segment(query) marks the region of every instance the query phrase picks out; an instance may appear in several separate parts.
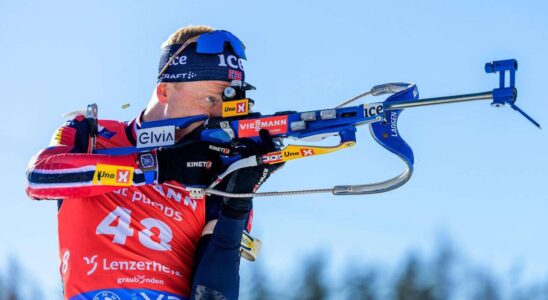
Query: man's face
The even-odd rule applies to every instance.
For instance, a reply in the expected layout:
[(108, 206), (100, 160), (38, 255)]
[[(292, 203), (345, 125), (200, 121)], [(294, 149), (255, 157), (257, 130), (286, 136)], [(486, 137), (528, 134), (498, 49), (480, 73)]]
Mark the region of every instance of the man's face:
[(231, 85), (227, 82), (223, 81), (195, 81), (197, 82), (173, 83), (167, 83), (166, 89), (167, 97), (167, 109), (166, 114), (171, 118), (190, 116), (204, 114), (210, 117), (222, 116), (222, 94), (225, 88)]

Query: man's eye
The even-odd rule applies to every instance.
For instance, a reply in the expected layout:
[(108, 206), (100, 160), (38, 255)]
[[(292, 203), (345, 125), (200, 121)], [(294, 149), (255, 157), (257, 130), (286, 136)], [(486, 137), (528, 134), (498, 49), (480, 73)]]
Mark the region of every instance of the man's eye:
[(205, 99), (207, 102), (213, 105), (217, 103), (218, 101), (216, 97), (211, 96), (207, 96)]

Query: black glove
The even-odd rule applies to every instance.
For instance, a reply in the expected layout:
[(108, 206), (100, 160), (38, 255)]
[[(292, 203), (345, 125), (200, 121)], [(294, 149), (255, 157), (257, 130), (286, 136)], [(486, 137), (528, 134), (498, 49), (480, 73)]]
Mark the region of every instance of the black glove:
[(207, 186), (211, 184), (224, 169), (220, 157), (219, 153), (210, 149), (210, 143), (194, 140), (185, 139), (172, 147), (160, 150), (157, 153), (158, 167), (159, 173), (157, 182), (162, 183), (166, 181), (173, 180), (187, 186)]
[[(225, 191), (232, 193), (248, 193), (255, 192), (260, 186), (269, 176), (283, 165), (283, 163), (270, 165), (262, 165), (240, 169), (231, 174), (226, 187)], [(272, 138), (267, 130), (260, 130), (261, 141), (258, 143), (250, 139), (243, 139), (239, 141), (239, 145), (233, 148), (244, 157), (248, 157), (254, 155), (259, 155), (278, 150), (274, 144)], [(240, 219), (245, 218), (251, 209), (252, 202), (252, 198), (236, 198), (224, 197), (222, 213), (226, 216), (231, 218)]]

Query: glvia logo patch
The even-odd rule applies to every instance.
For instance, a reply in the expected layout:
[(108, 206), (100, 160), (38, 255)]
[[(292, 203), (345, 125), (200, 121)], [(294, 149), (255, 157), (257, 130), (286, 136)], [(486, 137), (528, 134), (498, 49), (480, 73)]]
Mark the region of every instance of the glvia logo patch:
[(169, 125), (171, 126), (163, 126), (147, 128), (137, 130), (137, 148), (155, 147), (164, 146), (170, 146), (175, 144), (175, 126)]
[(99, 185), (122, 186), (131, 186), (133, 181), (133, 176), (134, 168), (132, 167), (112, 165), (97, 164), (93, 179), (93, 184)]

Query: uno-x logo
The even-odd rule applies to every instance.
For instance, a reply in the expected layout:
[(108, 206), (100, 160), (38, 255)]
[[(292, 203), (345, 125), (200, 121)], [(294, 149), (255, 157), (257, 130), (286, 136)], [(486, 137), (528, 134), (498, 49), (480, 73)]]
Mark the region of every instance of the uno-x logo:
[(314, 153), (313, 149), (307, 148), (302, 148), (300, 151), (302, 156), (309, 156), (314, 155)]
[(247, 99), (240, 99), (242, 100), (229, 101), (223, 102), (223, 106), (222, 115), (224, 117), (228, 117), (246, 115), (248, 112), (248, 106), (249, 100)]
[(97, 267), (97, 263), (96, 260), (98, 256), (99, 255), (95, 255), (90, 258), (88, 257), (83, 257), (87, 265), (93, 265), (92, 267), (87, 273), (88, 276), (94, 273)]
[(133, 180), (133, 176), (134, 168), (132, 167), (121, 166), (111, 165), (97, 164), (95, 173), (93, 179), (93, 184), (105, 185), (118, 186), (131, 186)]
[(244, 102), (237, 104), (236, 108), (236, 112), (239, 113), (244, 113), (246, 110), (246, 103)]
[(101, 182), (102, 180), (109, 179), (114, 179), (116, 176), (114, 174), (104, 171), (99, 171), (97, 175), (98, 181)]
[(117, 170), (117, 174), (116, 181), (119, 183), (129, 183), (129, 171), (127, 170)]

